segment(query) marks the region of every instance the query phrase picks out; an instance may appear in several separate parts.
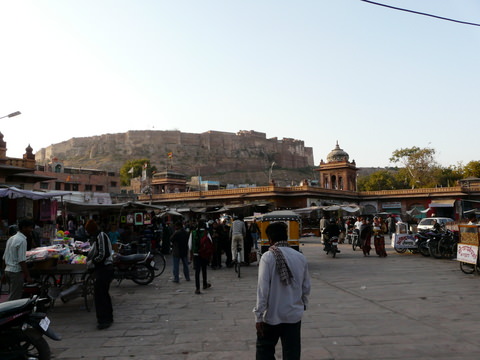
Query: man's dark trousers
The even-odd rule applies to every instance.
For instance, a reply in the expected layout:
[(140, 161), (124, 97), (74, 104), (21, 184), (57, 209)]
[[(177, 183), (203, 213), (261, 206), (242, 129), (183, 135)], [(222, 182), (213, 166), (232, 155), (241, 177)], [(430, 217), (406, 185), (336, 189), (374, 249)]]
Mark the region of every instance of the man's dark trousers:
[(264, 323), (263, 331), (264, 333), (262, 338), (257, 333), (256, 354), (256, 360), (275, 360), (275, 347), (279, 339), (281, 339), (282, 345), (283, 360), (299, 360), (301, 353), (301, 320), (300, 322), (291, 324), (285, 323), (277, 325), (269, 325)]

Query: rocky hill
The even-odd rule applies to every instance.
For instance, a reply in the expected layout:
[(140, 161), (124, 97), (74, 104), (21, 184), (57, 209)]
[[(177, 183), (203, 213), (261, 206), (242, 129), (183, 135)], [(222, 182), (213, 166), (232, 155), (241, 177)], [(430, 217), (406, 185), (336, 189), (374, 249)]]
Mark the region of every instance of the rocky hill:
[(199, 134), (176, 131), (129, 131), (125, 133), (107, 134), (97, 136), (71, 139), (39, 150), (35, 155), (38, 164), (48, 163), (56, 156), (65, 166), (102, 169), (118, 172), (126, 161), (147, 158), (160, 171), (167, 168), (191, 176), (199, 175), (210, 180), (217, 180), (223, 183), (254, 183), (258, 185), (267, 184), (271, 165), (275, 161), (272, 176), (275, 180), (285, 185), (299, 182), (304, 179), (313, 179), (317, 176), (314, 169), (313, 148), (304, 146), (304, 141), (288, 138), (266, 138), (266, 134), (253, 131), (241, 131), (234, 133), (211, 131)]

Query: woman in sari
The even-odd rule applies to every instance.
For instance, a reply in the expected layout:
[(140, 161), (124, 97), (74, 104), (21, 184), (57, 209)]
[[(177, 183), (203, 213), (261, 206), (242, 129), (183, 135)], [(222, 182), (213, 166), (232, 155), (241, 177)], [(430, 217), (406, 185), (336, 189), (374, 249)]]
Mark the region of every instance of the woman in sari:
[(369, 222), (368, 218), (365, 217), (360, 228), (360, 242), (361, 246), (364, 256), (370, 255), (371, 245), (371, 239), (373, 232), (371, 224)]
[(381, 257), (385, 257), (387, 256), (385, 248), (384, 232), (382, 230), (382, 222), (380, 217), (375, 217), (374, 220), (373, 225), (373, 229), (374, 243), (376, 254)]

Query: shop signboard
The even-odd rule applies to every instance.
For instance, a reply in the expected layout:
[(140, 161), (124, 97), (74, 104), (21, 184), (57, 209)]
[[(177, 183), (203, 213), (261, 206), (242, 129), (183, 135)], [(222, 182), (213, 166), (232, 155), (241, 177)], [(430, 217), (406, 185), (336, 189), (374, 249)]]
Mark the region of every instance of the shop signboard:
[(475, 225), (458, 225), (459, 229), (460, 240), (458, 245), (457, 256), (457, 260), (463, 262), (472, 264), (476, 264), (477, 262), (479, 246), (479, 227)]
[(401, 209), (401, 202), (386, 202), (382, 203), (382, 208), (385, 209)]

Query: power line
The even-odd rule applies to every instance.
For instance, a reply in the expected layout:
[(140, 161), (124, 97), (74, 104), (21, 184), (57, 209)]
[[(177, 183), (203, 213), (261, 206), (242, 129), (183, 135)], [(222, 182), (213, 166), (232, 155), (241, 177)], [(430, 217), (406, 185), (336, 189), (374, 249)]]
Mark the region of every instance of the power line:
[(388, 8), (407, 12), (435, 18), (448, 21), (459, 23), (463, 24), (476, 26), (480, 26), (480, 24), (476, 23), (467, 22), (439, 16), (431, 14), (420, 12), (402, 8), (392, 6), (375, 2), (367, 0), (359, 0), (361, 1), (375, 5), (382, 6)]

